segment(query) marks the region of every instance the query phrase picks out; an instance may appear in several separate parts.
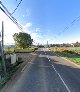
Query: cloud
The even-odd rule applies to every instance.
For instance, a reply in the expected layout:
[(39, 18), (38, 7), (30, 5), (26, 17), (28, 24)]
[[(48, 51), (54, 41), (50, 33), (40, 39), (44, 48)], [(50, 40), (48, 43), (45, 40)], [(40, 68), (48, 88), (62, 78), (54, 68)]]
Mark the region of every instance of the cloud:
[(30, 9), (28, 7), (26, 10), (26, 17), (29, 17), (31, 14)]
[[(5, 34), (4, 39), (4, 43), (6, 44), (10, 44), (14, 43), (13, 36), (14, 33), (21, 32), (15, 24), (2, 12), (0, 12), (0, 32), (1, 30), (1, 24), (3, 19), (4, 21), (4, 36)], [(24, 25), (23, 26), (25, 32), (29, 33), (34, 41), (34, 45), (35, 43), (39, 44), (38, 43), (42, 44), (46, 44), (47, 42), (48, 39), (49, 41), (51, 40), (47, 38), (51, 38), (47, 35), (49, 34), (41, 35), (41, 29), (38, 27), (34, 28), (31, 22), (28, 23), (27, 23)], [(19, 21), (18, 22), (19, 24)]]
[(22, 15), (23, 19), (25, 16), (26, 15)]
[(29, 33), (34, 41), (34, 45), (36, 43), (41, 43), (42, 41), (41, 40), (42, 38), (40, 34), (38, 33), (42, 31), (39, 29), (41, 28), (37, 27), (33, 29), (33, 26), (31, 22), (30, 23), (26, 23), (24, 26), (24, 28), (25, 32)]
[(30, 23), (26, 23), (23, 27), (24, 31), (30, 34), (31, 34), (30, 30), (32, 27), (32, 23), (28, 22)]
[[(20, 32), (20, 31), (14, 23), (2, 12), (0, 12), (0, 32), (1, 30), (1, 24), (3, 19), (4, 21), (4, 36), (5, 34), (4, 39), (4, 43), (6, 44), (10, 44), (14, 43), (13, 36), (14, 33), (19, 32)], [(39, 28), (35, 28), (35, 32), (33, 32), (32, 28), (32, 24), (30, 21), (28, 24), (27, 22), (24, 26), (23, 24), (24, 31), (30, 34), (32, 38), (32, 39), (37, 40), (35, 39), (39, 39), (40, 36), (39, 35), (37, 32), (39, 32)]]
[(30, 29), (31, 27), (31, 30), (26, 30), (26, 32), (28, 32), (31, 36), (34, 41), (33, 43), (35, 44), (39, 44), (37, 43), (42, 44), (46, 44), (48, 40), (50, 43), (50, 41), (53, 42), (53, 40), (50, 40), (53, 38), (51, 37), (47, 34), (43, 35), (42, 33), (41, 35), (41, 29), (38, 27), (35, 28), (35, 30), (32, 30), (32, 26), (31, 26), (28, 28), (25, 29)]
[(14, 43), (13, 36), (14, 33), (19, 32), (20, 32), (20, 31), (16, 25), (2, 12), (0, 12), (0, 32), (2, 28), (2, 21), (4, 21), (4, 44), (7, 44)]
[(40, 28), (36, 28), (35, 32), (36, 30), (36, 32), (40, 32)]
[(27, 8), (25, 12), (22, 16), (23, 18), (26, 17), (30, 17), (31, 13), (29, 8)]
[(32, 23), (28, 23), (24, 26), (27, 28), (28, 28), (32, 27)]

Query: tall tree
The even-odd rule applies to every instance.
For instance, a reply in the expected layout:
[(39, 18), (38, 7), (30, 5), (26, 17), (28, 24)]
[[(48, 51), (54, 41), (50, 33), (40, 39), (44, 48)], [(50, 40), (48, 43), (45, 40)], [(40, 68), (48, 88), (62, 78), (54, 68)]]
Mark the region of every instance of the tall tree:
[(31, 46), (31, 45), (33, 41), (33, 38), (32, 40), (30, 34), (19, 32), (20, 33), (15, 33), (13, 36), (13, 38), (15, 42), (16, 46), (17, 46), (24, 49), (25, 48)]

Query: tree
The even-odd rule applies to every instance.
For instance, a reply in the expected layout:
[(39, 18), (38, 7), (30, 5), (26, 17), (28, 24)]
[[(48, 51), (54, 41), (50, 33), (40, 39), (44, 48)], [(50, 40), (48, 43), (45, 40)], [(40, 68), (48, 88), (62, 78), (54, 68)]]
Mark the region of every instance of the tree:
[(31, 45), (33, 41), (33, 38), (32, 40), (30, 34), (19, 32), (20, 33), (15, 33), (13, 36), (14, 41), (15, 41), (16, 46), (24, 49), (25, 48), (31, 46)]
[(80, 47), (80, 43), (78, 41), (75, 43), (74, 44), (75, 47)]

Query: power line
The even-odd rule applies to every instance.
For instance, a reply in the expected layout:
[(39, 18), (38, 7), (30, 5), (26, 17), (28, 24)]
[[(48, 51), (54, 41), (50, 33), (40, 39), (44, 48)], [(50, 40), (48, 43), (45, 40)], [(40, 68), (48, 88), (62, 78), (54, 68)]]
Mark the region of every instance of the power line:
[(20, 0), (20, 1), (17, 6), (11, 14), (15, 13), (15, 12), (18, 8), (22, 1), (23, 0)]
[(19, 29), (23, 32), (24, 32), (22, 26), (21, 25), (16, 22), (18, 21), (15, 21), (14, 17), (11, 16), (7, 14), (7, 13), (4, 9), (0, 7), (0, 8), (8, 17), (9, 18), (14, 22), (12, 23), (15, 23)]
[(2, 6), (12, 18), (17, 21), (7, 9), (2, 3), (3, 2), (0, 3)]
[(50, 39), (52, 40), (57, 38), (57, 36), (59, 36), (64, 32), (67, 30), (69, 30), (75, 23), (79, 21), (80, 17), (79, 15), (78, 17), (73, 20), (70, 24), (70, 26), (66, 26), (62, 31), (56, 34), (53, 38), (54, 39)]
[[(8, 18), (10, 18), (17, 26), (23, 32), (25, 32), (23, 31), (23, 27), (17, 21), (2, 3), (1, 0), (0, 3), (2, 5), (2, 7), (4, 7), (2, 8), (0, 7), (1, 10), (8, 16)], [(3, 9), (3, 8), (5, 8)]]
[(73, 20), (70, 24), (70, 26), (66, 26), (62, 31), (57, 34), (58, 37), (60, 35), (67, 30), (69, 30), (77, 21), (78, 23), (78, 21), (80, 18), (80, 16), (77, 17), (77, 18)]

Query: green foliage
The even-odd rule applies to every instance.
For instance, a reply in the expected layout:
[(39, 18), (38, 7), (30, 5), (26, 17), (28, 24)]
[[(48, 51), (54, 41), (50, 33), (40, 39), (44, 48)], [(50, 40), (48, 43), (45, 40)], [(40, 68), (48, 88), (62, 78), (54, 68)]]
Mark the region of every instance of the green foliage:
[[(12, 76), (14, 73), (15, 72), (16, 72), (19, 67), (20, 62), (18, 63), (17, 61), (15, 65), (13, 65), (10, 63), (10, 59), (7, 59), (6, 61), (6, 65), (7, 71), (6, 76), (3, 72), (3, 71), (0, 72), (2, 77), (2, 79), (0, 81), (0, 89), (5, 85)], [(1, 68), (1, 70), (2, 70), (2, 69)]]
[(1, 81), (0, 79), (0, 90), (10, 78), (8, 75), (5, 75), (2, 79)]
[(77, 53), (80, 53), (80, 50), (70, 50)]
[(9, 72), (13, 70), (13, 65), (10, 63), (10, 59), (7, 59), (6, 62), (6, 66), (7, 72)]
[(32, 47), (28, 47), (30, 48), (23, 48), (25, 49), (21, 48), (16, 48), (15, 52), (20, 50), (21, 52), (21, 50), (24, 51), (32, 51), (32, 52), (38, 49), (39, 48)]
[(9, 48), (4, 48), (4, 52), (7, 53), (13, 53), (14, 52), (14, 48), (12, 47), (7, 47)]
[(23, 49), (28, 47), (31, 46), (31, 45), (33, 41), (33, 39), (31, 39), (31, 36), (29, 34), (20, 32), (19, 33), (15, 33), (13, 36), (15, 42), (17, 47), (23, 48)]
[(56, 53), (60, 56), (64, 57), (78, 64), (80, 64), (80, 56), (73, 54), (67, 53), (56, 51)]

